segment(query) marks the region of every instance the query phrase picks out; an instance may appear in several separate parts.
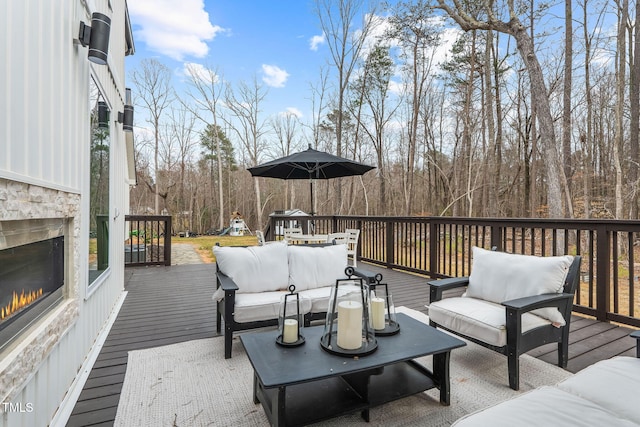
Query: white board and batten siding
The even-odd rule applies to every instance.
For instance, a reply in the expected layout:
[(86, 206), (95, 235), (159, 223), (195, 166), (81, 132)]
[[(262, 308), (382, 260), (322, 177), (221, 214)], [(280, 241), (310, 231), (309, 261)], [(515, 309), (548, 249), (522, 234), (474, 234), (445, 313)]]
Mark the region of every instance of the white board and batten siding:
[[(126, 0), (2, 0), (0, 4), (0, 26), (4, 35), (0, 40), (0, 159), (0, 178), (80, 196), (80, 214), (72, 221), (79, 221), (80, 236), (88, 236), (88, 222), (81, 220), (89, 215), (89, 80), (92, 75), (101, 89), (111, 110), (111, 156), (110, 271), (102, 281), (88, 289), (88, 244), (85, 238), (75, 239), (73, 247), (79, 274), (71, 274), (78, 307), (76, 318), (63, 336), (48, 348), (46, 353), (11, 399), (12, 407), (7, 411), (0, 407), (0, 427), (45, 426), (57, 419), (56, 414), (67, 393), (79, 374), (96, 339), (103, 330), (123, 294), (124, 272), (124, 253), (121, 249), (125, 215), (128, 211), (128, 195), (131, 178), (124, 133), (120, 124), (114, 122), (118, 111), (123, 111), (125, 82), (124, 57), (127, 45), (125, 37)], [(103, 13), (112, 19), (108, 65), (96, 65), (87, 59), (88, 48), (75, 43), (81, 20), (90, 25), (92, 11)], [(10, 191), (8, 197), (0, 203), (12, 203)], [(0, 361), (14, 355), (0, 354)]]

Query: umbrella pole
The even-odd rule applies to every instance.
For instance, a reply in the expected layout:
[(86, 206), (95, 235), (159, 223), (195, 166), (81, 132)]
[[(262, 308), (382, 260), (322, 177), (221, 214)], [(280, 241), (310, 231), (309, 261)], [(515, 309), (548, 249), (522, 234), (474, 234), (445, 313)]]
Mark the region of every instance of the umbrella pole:
[(315, 214), (314, 210), (315, 204), (313, 179), (310, 174), (310, 188), (311, 210), (311, 216), (312, 218), (310, 222), (310, 232), (312, 235), (315, 234), (315, 225), (313, 219), (313, 218)]

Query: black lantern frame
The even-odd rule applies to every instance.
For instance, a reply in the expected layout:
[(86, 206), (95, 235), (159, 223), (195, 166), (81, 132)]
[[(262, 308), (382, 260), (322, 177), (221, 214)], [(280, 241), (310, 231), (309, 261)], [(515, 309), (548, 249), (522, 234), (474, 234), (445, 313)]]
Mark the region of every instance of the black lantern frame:
[(385, 325), (384, 329), (374, 329), (375, 336), (389, 336), (397, 334), (400, 330), (400, 326), (396, 319), (395, 307), (392, 301), (392, 297), (389, 291), (387, 283), (381, 283), (383, 275), (379, 273), (375, 275), (375, 283), (369, 284), (369, 287), (373, 293), (380, 288), (384, 288), (385, 312)]
[[(354, 278), (354, 267), (346, 267), (345, 272), (347, 279), (337, 279), (332, 290), (325, 322), (325, 329), (320, 341), (321, 347), (326, 351), (335, 355), (347, 357), (359, 357), (369, 355), (376, 351), (378, 347), (378, 343), (370, 325), (369, 299), (370, 291), (368, 284), (366, 284), (363, 278)], [(338, 344), (339, 324), (340, 320), (337, 309), (339, 305), (338, 300), (340, 298), (339, 287), (344, 284), (351, 284), (358, 281), (360, 291), (358, 300), (362, 305), (362, 323), (360, 331), (361, 343), (360, 347), (353, 349), (342, 348)]]
[[(305, 339), (301, 332), (302, 317), (300, 313), (300, 299), (299, 294), (295, 292), (295, 285), (289, 285), (289, 293), (284, 295), (282, 298), (283, 300), (281, 304), (279, 318), (279, 324), (278, 328), (280, 333), (276, 339), (276, 344), (287, 347), (294, 347), (299, 346), (305, 343)], [(293, 341), (285, 341), (285, 334), (287, 326), (287, 320), (292, 320), (295, 318), (296, 323), (295, 324), (297, 340)], [(288, 304), (293, 304), (292, 300), (295, 300), (296, 309), (295, 311), (295, 315), (289, 315)]]

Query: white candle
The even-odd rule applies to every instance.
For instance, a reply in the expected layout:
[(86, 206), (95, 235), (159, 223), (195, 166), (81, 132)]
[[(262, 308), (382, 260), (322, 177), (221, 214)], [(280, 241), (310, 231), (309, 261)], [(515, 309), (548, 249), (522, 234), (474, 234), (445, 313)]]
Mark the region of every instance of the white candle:
[(337, 345), (342, 348), (348, 350), (354, 350), (359, 349), (362, 345), (362, 330), (363, 308), (361, 302), (351, 301), (343, 301), (338, 304), (337, 337)]
[(298, 339), (298, 321), (294, 319), (285, 319), (284, 322), (282, 341), (285, 343), (295, 343)]
[(384, 299), (379, 297), (375, 297), (371, 299), (371, 304), (372, 322), (374, 330), (383, 330), (385, 327), (385, 306)]

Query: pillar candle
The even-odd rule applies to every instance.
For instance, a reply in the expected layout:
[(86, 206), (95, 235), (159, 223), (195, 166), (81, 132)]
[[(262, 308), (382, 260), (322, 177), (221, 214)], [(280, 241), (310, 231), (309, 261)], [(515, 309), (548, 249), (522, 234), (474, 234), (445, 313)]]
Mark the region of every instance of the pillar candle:
[(384, 299), (379, 297), (375, 297), (371, 299), (372, 326), (376, 330), (383, 330), (385, 327), (385, 306)]
[(361, 302), (351, 301), (343, 301), (338, 304), (337, 333), (337, 345), (342, 348), (348, 350), (354, 350), (359, 349), (362, 345), (362, 330), (363, 308)]
[(285, 319), (284, 322), (282, 341), (285, 343), (295, 343), (298, 339), (298, 321), (294, 319)]

